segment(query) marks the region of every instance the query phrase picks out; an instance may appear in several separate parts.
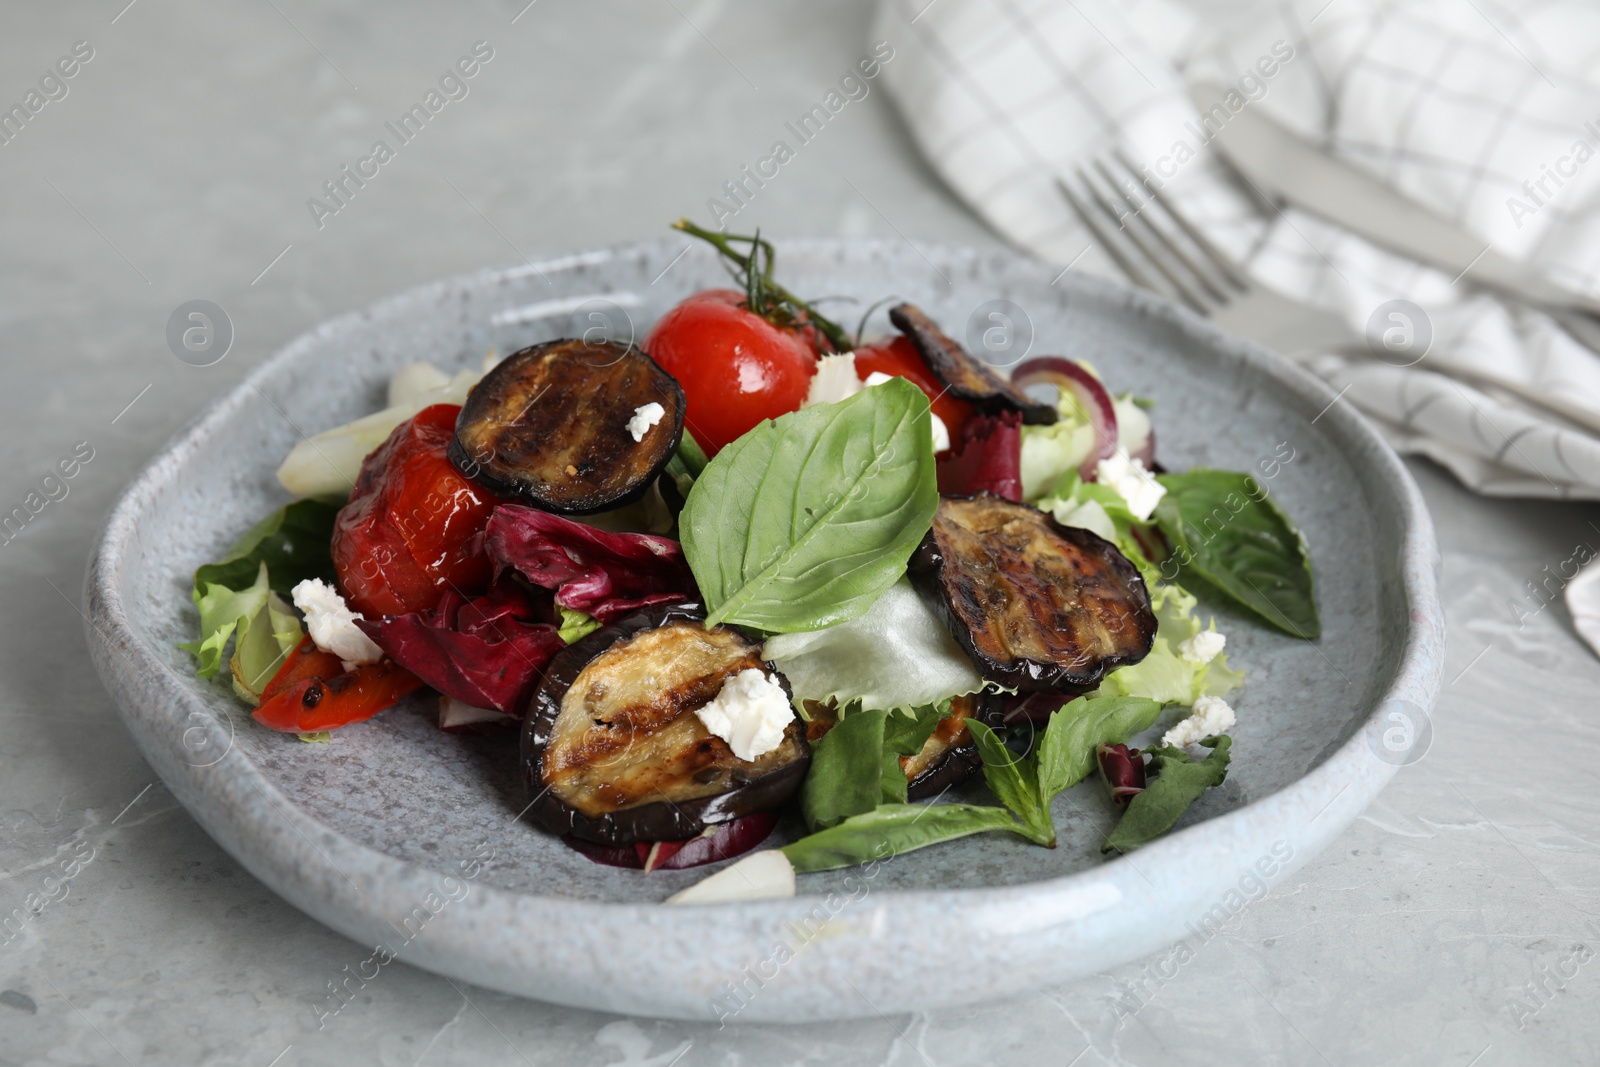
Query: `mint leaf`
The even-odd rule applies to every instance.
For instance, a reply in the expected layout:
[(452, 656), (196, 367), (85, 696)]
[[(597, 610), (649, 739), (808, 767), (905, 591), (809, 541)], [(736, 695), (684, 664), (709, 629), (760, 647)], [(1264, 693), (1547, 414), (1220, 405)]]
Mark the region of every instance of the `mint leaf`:
[(1258, 481), (1244, 473), (1195, 469), (1187, 473), (1158, 475), (1158, 480), (1168, 491), (1154, 512), (1154, 520), (1173, 545), (1174, 555), (1184, 570), (1199, 576), (1218, 590), (1289, 634), (1308, 639), (1320, 634), (1308, 548), (1301, 533)]
[(694, 483), (680, 517), (681, 543), (708, 610), (707, 624), (731, 623), (770, 633), (814, 630), (859, 616), (903, 573), (907, 560), (929, 528), (937, 504), (929, 403), (919, 387), (898, 377), (841, 402), (802, 409), (758, 425), (711, 459)]
[(884, 805), (813, 834), (780, 849), (800, 873), (830, 870), (888, 858), (914, 850), (988, 830), (1017, 829), (1013, 817), (1002, 808), (959, 804), (943, 805), (893, 805)]
[(1094, 771), (1096, 763), (1095, 751), (1099, 745), (1119, 743), (1153, 725), (1163, 706), (1156, 701), (1137, 697), (1084, 697), (1075, 699), (1051, 715), (1038, 746), (1038, 780), (1040, 792), (1046, 804), (1061, 792), (1075, 785)]
[(1192, 762), (1184, 750), (1171, 745), (1147, 750), (1153, 761), (1146, 773), (1156, 775), (1132, 801), (1107, 840), (1106, 849), (1126, 853), (1168, 832), (1195, 801), (1209, 788), (1220, 785), (1225, 780), (1230, 759), (1231, 740), (1226, 734), (1199, 742), (1212, 750), (1204, 759)]

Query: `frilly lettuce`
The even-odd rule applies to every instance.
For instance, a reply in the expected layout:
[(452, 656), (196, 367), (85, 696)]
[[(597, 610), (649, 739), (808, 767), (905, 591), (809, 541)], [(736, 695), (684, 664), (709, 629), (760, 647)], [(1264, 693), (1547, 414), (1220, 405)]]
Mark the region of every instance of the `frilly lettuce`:
[(256, 581), (244, 590), (233, 590), (224, 585), (211, 583), (198, 583), (191, 596), (200, 615), (200, 638), (193, 642), (181, 643), (178, 647), (195, 655), (198, 661), (197, 674), (208, 680), (214, 678), (221, 667), (223, 652), (236, 630), (247, 625), (267, 604), (269, 593), (267, 565), (262, 561), (259, 565)]
[[(1050, 425), (1030, 425), (1022, 427), (1021, 469), (1024, 500), (1034, 501), (1047, 494), (1064, 478), (1074, 473), (1090, 455), (1095, 443), (1095, 434), (1087, 414), (1071, 393), (1062, 391), (1058, 399), (1058, 421)], [(1129, 392), (1111, 398), (1117, 420), (1118, 436), (1117, 446), (1138, 455), (1148, 443), (1153, 428), (1141, 402)], [(1084, 361), (1079, 364), (1098, 378), (1098, 372)]]
[(1204, 628), (1196, 614), (1197, 598), (1174, 582), (1151, 585), (1152, 604), (1159, 624), (1149, 655), (1138, 664), (1117, 669), (1106, 676), (1098, 691), (1101, 695), (1140, 696), (1166, 703), (1191, 705), (1203, 695), (1223, 696), (1242, 685), (1245, 672), (1228, 668), (1226, 653), (1220, 653), (1207, 663), (1197, 664), (1183, 658), (1178, 651), (1181, 644), (1205, 629), (1215, 630), (1215, 619)]
[(252, 704), (258, 703), (263, 690), (292, 650), (301, 642), (303, 632), (299, 619), (289, 604), (273, 592), (269, 591), (259, 611), (240, 622), (235, 639), (235, 650), (229, 664), (235, 692), (242, 700)]
[(819, 630), (776, 635), (767, 640), (763, 655), (789, 679), (796, 700), (837, 701), (841, 706), (855, 700), (866, 710), (906, 709), (938, 704), (953, 696), (977, 692), (984, 684), (970, 660), (904, 576), (881, 595), (865, 613), (849, 621)]

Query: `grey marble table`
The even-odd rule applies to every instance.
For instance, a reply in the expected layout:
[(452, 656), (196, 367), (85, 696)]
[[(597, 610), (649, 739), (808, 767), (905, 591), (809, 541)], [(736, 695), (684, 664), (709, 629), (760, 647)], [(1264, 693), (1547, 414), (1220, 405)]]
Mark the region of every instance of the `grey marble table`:
[[(1442, 540), (1451, 656), (1429, 750), (1325, 853), (1204, 942), (1008, 1003), (831, 1025), (714, 1027), (615, 1017), (518, 1000), (395, 964), (322, 1030), (310, 1005), (363, 950), (277, 899), (220, 850), (153, 779), (87, 665), (77, 604), (85, 556), (113, 496), (167, 436), (281, 344), (326, 317), (439, 275), (661, 233), (670, 218), (696, 214), (863, 53), (870, 8), (846, 2), (475, 0), (449, 6), (406, 2), (96, 0), (0, 10), (0, 103), (19, 102), (81, 40), (92, 53), (0, 150), (0, 514), (24, 503), (63, 457), (93, 452), (70, 481), (48, 483), (38, 515), (0, 546), (0, 916), (23, 914), (0, 931), (0, 1064), (302, 1065), (325, 1064), (1136, 1064), (1284, 1063), (1469, 1065), (1591, 1063), (1600, 1057), (1599, 661), (1580, 644), (1560, 603), (1535, 611), (1526, 586), (1600, 538), (1600, 507), (1476, 499), (1431, 465), (1414, 464)], [(996, 245), (920, 160), (880, 91), (832, 121), (739, 216), (779, 236), (863, 234)], [(425, 128), (329, 215), (306, 205), (479, 40), (492, 52)], [(226, 359), (200, 368), (174, 358), (165, 339), (169, 313), (192, 298), (221, 304), (236, 331)], [(1231, 322), (1288, 350), (1313, 345), (1317, 323), (1259, 307)]]

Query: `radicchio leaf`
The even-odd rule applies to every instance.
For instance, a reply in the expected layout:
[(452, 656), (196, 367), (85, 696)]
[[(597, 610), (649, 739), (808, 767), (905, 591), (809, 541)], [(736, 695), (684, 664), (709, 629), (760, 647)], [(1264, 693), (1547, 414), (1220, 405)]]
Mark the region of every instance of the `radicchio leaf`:
[(647, 607), (699, 599), (694, 580), (678, 543), (668, 538), (635, 533), (609, 533), (557, 515), (515, 505), (497, 506), (484, 532), (482, 542), (499, 575), (512, 568), (535, 585), (554, 591), (557, 606), (588, 613), (603, 625)]
[(1121, 808), (1146, 788), (1146, 769), (1144, 759), (1137, 749), (1131, 749), (1125, 744), (1101, 744), (1097, 749), (1097, 758), (1100, 772), (1114, 802)]
[(1021, 458), (1021, 415), (1014, 411), (995, 415), (973, 414), (964, 424), (959, 444), (951, 457), (939, 462), (937, 469), (938, 488), (942, 495), (964, 496), (987, 491), (1013, 501), (1022, 501)]
[(356, 624), (395, 661), (442, 693), (477, 708), (492, 708), (509, 716), (518, 716), (549, 659), (565, 646), (557, 627), (541, 620), (541, 607), (530, 593), (508, 577), (496, 582), (487, 595), (469, 599), (450, 589), (434, 610), (360, 621)]

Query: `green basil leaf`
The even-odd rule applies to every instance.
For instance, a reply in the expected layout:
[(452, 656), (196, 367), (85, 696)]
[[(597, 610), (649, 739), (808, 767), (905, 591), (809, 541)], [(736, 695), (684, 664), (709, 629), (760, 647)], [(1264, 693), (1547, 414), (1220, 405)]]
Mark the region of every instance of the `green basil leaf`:
[(987, 785), (1008, 809), (1020, 819), (1021, 826), (1014, 828), (1020, 835), (1047, 847), (1055, 847), (1055, 832), (1048, 804), (1040, 794), (1037, 764), (1032, 756), (1020, 757), (1011, 751), (992, 730), (979, 721), (968, 721), (968, 728), (978, 748), (983, 764), (983, 773)]
[(1120, 697), (1079, 697), (1052, 714), (1038, 746), (1038, 775), (1039, 791), (1046, 804), (1061, 792), (1077, 784), (1095, 770), (1098, 745), (1119, 743), (1151, 726), (1160, 714), (1162, 704), (1149, 698)]
[(881, 711), (856, 711), (842, 715), (837, 724), (814, 744), (811, 765), (801, 788), (801, 811), (808, 830), (816, 830), (832, 826), (851, 816), (871, 811), (879, 804), (882, 792), (884, 738), (886, 714)]
[(899, 759), (916, 755), (920, 751), (939, 723), (949, 712), (949, 701), (942, 706), (928, 705), (902, 711), (891, 711), (886, 714), (883, 743), (881, 800), (888, 803), (906, 803), (908, 782)]
[(276, 509), (250, 529), (220, 561), (201, 566), (195, 573), (195, 591), (203, 596), (203, 586), (212, 585), (238, 590), (249, 587), (256, 577), (259, 563), (267, 563), (271, 590), (286, 598), (300, 581), (316, 577), (332, 584), (336, 581), (330, 550), (335, 518), (342, 504), (318, 499), (302, 499)]
[(680, 517), (681, 543), (708, 610), (707, 624), (731, 623), (770, 633), (814, 630), (859, 616), (902, 575), (909, 557), (928, 530), (938, 502), (928, 400), (919, 388), (897, 377), (843, 401), (806, 408), (760, 424), (717, 454), (696, 480)]
[(1293, 635), (1309, 639), (1320, 634), (1309, 552), (1302, 535), (1264, 487), (1250, 475), (1228, 471), (1195, 470), (1157, 476), (1167, 492), (1155, 511), (1155, 522), (1172, 543), (1179, 564), (1276, 626)]
[(1016, 830), (1016, 822), (1003, 808), (960, 804), (942, 805), (884, 805), (803, 838), (781, 849), (799, 873), (830, 870), (888, 858), (923, 847), (990, 830)]
[(1231, 740), (1226, 734), (1200, 742), (1212, 750), (1204, 759), (1191, 762), (1185, 750), (1171, 745), (1147, 750), (1152, 759), (1150, 769), (1157, 773), (1147, 788), (1134, 797), (1107, 841), (1106, 849), (1126, 853), (1168, 832), (1195, 801), (1209, 788), (1220, 785), (1226, 778), (1230, 755)]

